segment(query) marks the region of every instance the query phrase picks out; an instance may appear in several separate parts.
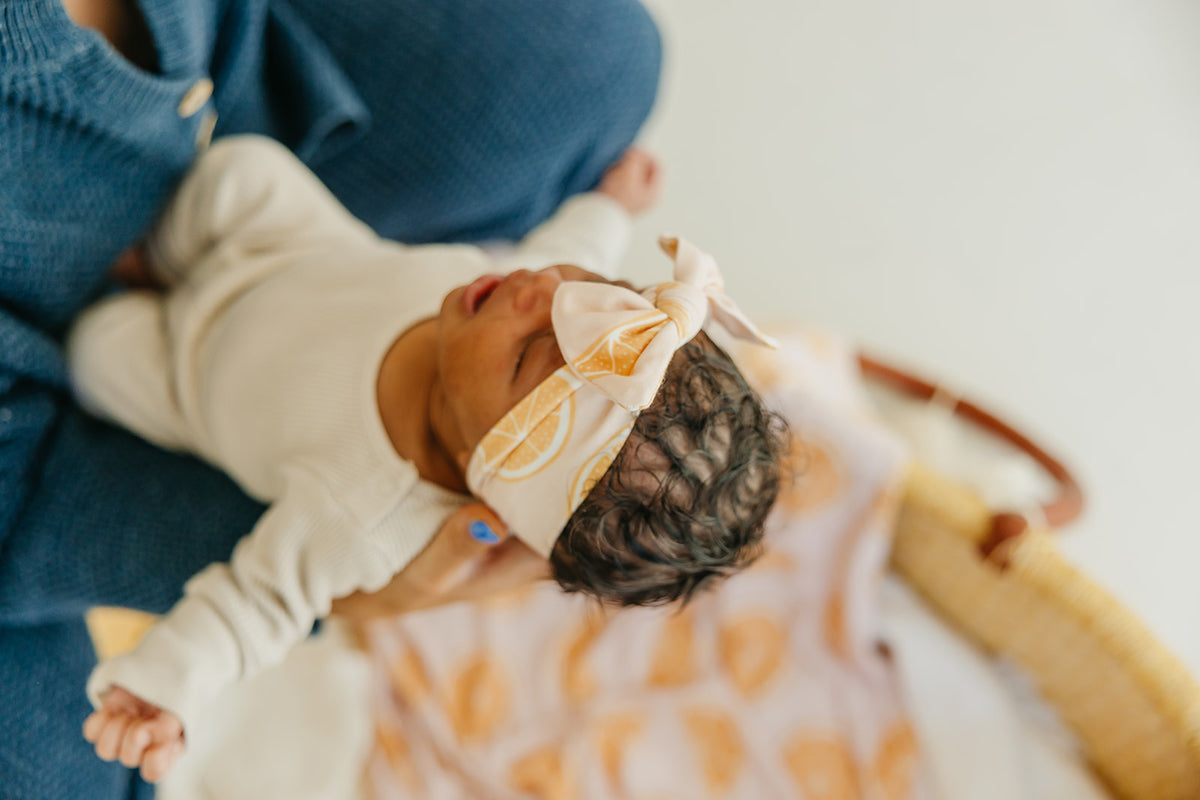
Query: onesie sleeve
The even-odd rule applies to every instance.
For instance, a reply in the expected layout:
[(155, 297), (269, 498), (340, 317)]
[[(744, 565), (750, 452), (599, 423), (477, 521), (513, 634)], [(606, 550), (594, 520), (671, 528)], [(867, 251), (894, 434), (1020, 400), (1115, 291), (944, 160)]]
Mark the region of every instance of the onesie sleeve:
[(632, 227), (632, 218), (620, 204), (606, 195), (590, 191), (568, 199), (552, 217), (529, 233), (504, 261), (506, 267), (537, 269), (562, 263), (573, 264), (610, 278), (615, 278), (622, 258), (628, 246)]
[(328, 614), (333, 600), (359, 590), (370, 592), (380, 589), (426, 545), (460, 501), (459, 496), (420, 481), (380, 522), (368, 527), (337, 505), (322, 488), (307, 484), (270, 507), (251, 533), (239, 542), (229, 563), (213, 564), (187, 582), (184, 597), (150, 630), (134, 650), (99, 664), (88, 681), (88, 697), (98, 707), (106, 690), (117, 684), (147, 701), (176, 713), (188, 731), (206, 707), (225, 687), (277, 663), (310, 632), (315, 620)]
[(306, 245), (316, 240), (334, 238), (346, 244), (361, 238), (376, 238), (370, 228), (350, 214), (310, 170), (279, 142), (260, 136), (242, 135), (219, 139), (196, 160), (147, 238), (147, 250), (152, 265), (169, 285), (209, 253), (219, 248), (241, 248), (249, 254)]

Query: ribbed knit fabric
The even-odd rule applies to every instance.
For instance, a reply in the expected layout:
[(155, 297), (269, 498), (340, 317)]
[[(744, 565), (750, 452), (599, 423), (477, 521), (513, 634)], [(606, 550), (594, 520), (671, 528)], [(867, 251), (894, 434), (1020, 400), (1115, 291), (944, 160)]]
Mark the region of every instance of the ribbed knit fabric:
[[(114, 683), (182, 718), (187, 734), (221, 690), (281, 660), (340, 596), (379, 590), (417, 554), (466, 498), (420, 479), (415, 465), (399, 456), (386, 433), (376, 397), (380, 365), (396, 340), (417, 322), (437, 314), (447, 293), (483, 274), (569, 262), (613, 277), (629, 236), (631, 217), (614, 199), (594, 192), (571, 199), (499, 263), (480, 248), (468, 244), (414, 246), (383, 239), (350, 215), (286, 147), (262, 136), (220, 139), (196, 162), (147, 240), (156, 271), (172, 285), (167, 295), (131, 291), (105, 299), (82, 314), (69, 336), (68, 359), (81, 404), (165, 446), (198, 453), (233, 476), (249, 493), (272, 502), (269, 510), (238, 545), (229, 564), (215, 564), (187, 583), (185, 596), (133, 651), (101, 664), (88, 683), (95, 704)], [(480, 395), (502, 391), (498, 386), (478, 386)]]
[[(97, 34), (74, 27), (57, 0), (0, 1), (0, 499), (0, 625), (46, 625), (4, 639), (0, 651), (0, 706), (6, 709), (4, 732), (38, 728), (21, 715), (75, 714), (91, 657), (78, 618), (92, 604), (117, 604), (163, 611), (176, 599), (185, 580), (208, 562), (224, 559), (262, 511), (227, 478), (193, 459), (171, 454), (82, 414), (68, 400), (59, 338), (73, 316), (104, 287), (108, 265), (122, 249), (142, 235), (192, 159), (209, 110), (219, 112), (217, 135), (246, 131), (272, 134), (316, 165), (343, 201), (379, 228), (417, 240), (518, 235), (546, 216), (563, 196), (595, 182), (607, 162), (631, 141), (652, 100), (658, 77), (659, 43), (653, 24), (634, 0), (387, 2), (355, 0), (287, 6), (283, 0), (138, 0), (157, 44), (160, 74), (146, 74), (123, 61)], [(105, 788), (115, 768), (54, 737), (0, 738), (0, 798), (121, 797), (125, 790)], [(211, 100), (198, 113), (180, 116), (180, 100), (204, 77), (216, 86)], [(64, 731), (77, 731), (82, 718), (54, 718)], [(447, 102), (481, 95), (504, 102)], [(569, 54), (576, 69), (557, 66)], [(457, 68), (468, 50), (472, 67)], [(33, 773), (14, 765), (36, 763)]]

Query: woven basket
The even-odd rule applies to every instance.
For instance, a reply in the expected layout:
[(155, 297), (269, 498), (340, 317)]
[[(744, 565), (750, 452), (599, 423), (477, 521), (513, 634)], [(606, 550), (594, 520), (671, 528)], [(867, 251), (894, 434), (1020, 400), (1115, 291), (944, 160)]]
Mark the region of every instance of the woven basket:
[(1076, 736), (1095, 772), (1119, 798), (1131, 800), (1197, 800), (1200, 796), (1200, 686), (1130, 612), (1063, 559), (1046, 529), (1031, 528), (1002, 544), (1002, 559), (982, 554), (994, 528), (992, 512), (970, 491), (919, 467), (912, 471), (898, 522), (891, 565), (964, 635), (1022, 668)]

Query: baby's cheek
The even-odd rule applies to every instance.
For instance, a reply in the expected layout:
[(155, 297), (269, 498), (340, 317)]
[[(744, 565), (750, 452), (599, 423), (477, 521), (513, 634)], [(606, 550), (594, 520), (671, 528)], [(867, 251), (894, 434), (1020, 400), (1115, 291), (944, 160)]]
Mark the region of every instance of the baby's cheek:
[(465, 411), (464, 432), (473, 449), (488, 432), (498, 424), (511, 409), (512, 405), (506, 395), (496, 389), (496, 382), (482, 378), (470, 389), (465, 391), (461, 399)]

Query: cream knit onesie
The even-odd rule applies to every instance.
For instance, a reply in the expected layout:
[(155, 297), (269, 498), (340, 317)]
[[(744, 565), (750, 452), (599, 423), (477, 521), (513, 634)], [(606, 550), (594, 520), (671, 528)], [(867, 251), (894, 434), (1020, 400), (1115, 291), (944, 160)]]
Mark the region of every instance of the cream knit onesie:
[(394, 452), (379, 417), (375, 388), (381, 360), (395, 340), (417, 321), (435, 315), (446, 292), (485, 273), (569, 262), (611, 277), (627, 242), (631, 220), (619, 204), (600, 194), (584, 194), (569, 201), (499, 264), (480, 248), (466, 245), (407, 246), (381, 239), (347, 212), (288, 150), (266, 138), (235, 137), (217, 142), (198, 160), (147, 241), (153, 265), (171, 286), (169, 293), (129, 292), (103, 301), (86, 312), (70, 335), (69, 359), (82, 405), (167, 449), (192, 451), (230, 474), (249, 494), (271, 505), (226, 564), (214, 564), (188, 581), (183, 598), (133, 652), (99, 664), (87, 685), (93, 704), (114, 683), (178, 715), (188, 727), (222, 687), (281, 660), (339, 596), (380, 589), (420, 551), (464, 497), (419, 479), (415, 466)]

